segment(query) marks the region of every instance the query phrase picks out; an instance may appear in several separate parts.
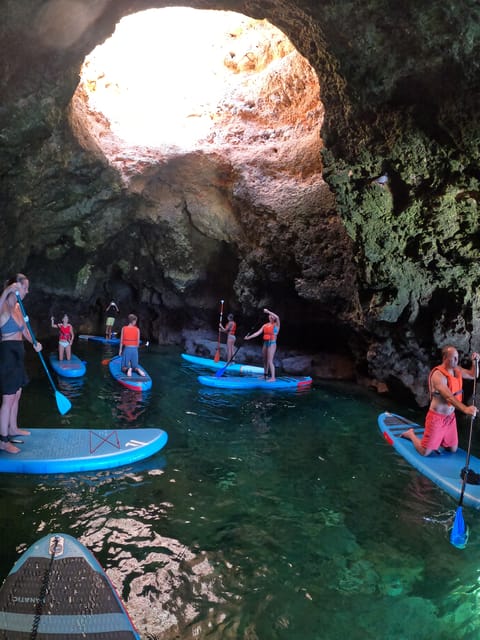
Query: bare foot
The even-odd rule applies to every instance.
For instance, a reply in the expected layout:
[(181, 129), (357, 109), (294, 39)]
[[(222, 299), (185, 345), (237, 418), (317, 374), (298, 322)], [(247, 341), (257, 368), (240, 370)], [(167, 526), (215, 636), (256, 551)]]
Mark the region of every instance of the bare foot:
[(135, 369), (136, 373), (141, 376), (144, 377), (145, 377), (145, 372), (139, 368)]
[(16, 454), (20, 452), (20, 449), (10, 442), (8, 442), (0, 441), (0, 450), (4, 451), (11, 454)]
[(9, 436), (28, 436), (30, 435), (30, 431), (23, 429), (21, 429), (17, 427), (17, 428), (13, 430), (9, 430)]
[(406, 439), (411, 440), (411, 436), (413, 435), (415, 429), (411, 428), (406, 431), (401, 433), (399, 437), (405, 438)]
[(127, 376), (130, 377), (132, 376), (132, 369), (130, 368), (128, 368), (127, 372)]
[(277, 380), (274, 378), (270, 378), (266, 381), (269, 382), (274, 382)]

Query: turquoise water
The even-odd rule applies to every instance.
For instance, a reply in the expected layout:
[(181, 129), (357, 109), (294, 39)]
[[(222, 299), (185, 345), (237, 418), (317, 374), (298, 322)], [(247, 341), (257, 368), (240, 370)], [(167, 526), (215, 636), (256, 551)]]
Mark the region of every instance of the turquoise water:
[[(153, 391), (144, 397), (117, 386), (100, 360), (114, 354), (110, 346), (77, 342), (75, 353), (89, 362), (86, 380), (57, 383), (60, 391), (71, 398), (73, 409), (61, 417), (37, 355), (29, 354), (30, 383), (22, 399), (21, 426), (115, 427), (158, 426), (169, 432), (169, 443), (160, 454), (142, 463), (109, 471), (63, 476), (1, 476), (0, 508), (0, 574), (3, 579), (20, 553), (46, 533), (63, 531), (76, 537), (91, 550), (106, 569), (144, 639), (205, 638), (212, 640), (324, 640), (477, 639), (480, 632), (479, 593), (480, 514), (468, 508), (463, 511), (471, 532), (467, 548), (461, 551), (450, 545), (448, 532), (457, 504), (409, 466), (383, 442), (376, 421), (378, 413), (387, 409), (421, 420), (423, 415), (351, 386), (316, 381), (312, 390), (300, 394), (269, 392), (226, 393), (199, 387), (195, 376), (202, 371), (183, 363), (178, 349), (149, 347), (141, 352), (141, 362), (153, 377)], [(460, 419), (463, 439), (467, 427)]]

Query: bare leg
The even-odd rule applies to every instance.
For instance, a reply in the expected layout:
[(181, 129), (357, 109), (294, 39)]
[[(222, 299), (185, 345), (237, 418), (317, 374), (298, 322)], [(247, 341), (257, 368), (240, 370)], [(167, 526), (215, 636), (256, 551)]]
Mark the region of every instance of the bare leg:
[(266, 380), (268, 373), (268, 347), (265, 346), (265, 343), (262, 349), (263, 362), (264, 372), (264, 377)]
[(65, 348), (65, 352), (67, 360), (70, 361), (71, 357), (71, 347), (69, 344), (69, 346)]
[(64, 349), (64, 348), (59, 342), (58, 351), (58, 357), (59, 361), (63, 361)]
[(2, 405), (0, 411), (0, 449), (10, 453), (17, 453), (21, 450), (8, 441), (8, 428), (10, 420), (10, 414), (13, 406), (17, 399), (17, 394), (2, 395)]
[(270, 381), (275, 381), (276, 377), (275, 378), (275, 373), (274, 356), (276, 352), (276, 343), (275, 343), (268, 348), (268, 363), (271, 376)]
[(30, 435), (30, 432), (24, 429), (20, 429), (17, 424), (18, 416), (18, 412), (20, 399), (22, 392), (21, 387), (16, 393), (16, 398), (11, 408), (9, 421), (8, 434), (10, 436), (26, 436)]
[(423, 456), (427, 456), (431, 454), (434, 449), (426, 449), (421, 445), (421, 441), (416, 435), (413, 428), (411, 428), (406, 431), (402, 433), (400, 437), (410, 440), (413, 444), (416, 450)]

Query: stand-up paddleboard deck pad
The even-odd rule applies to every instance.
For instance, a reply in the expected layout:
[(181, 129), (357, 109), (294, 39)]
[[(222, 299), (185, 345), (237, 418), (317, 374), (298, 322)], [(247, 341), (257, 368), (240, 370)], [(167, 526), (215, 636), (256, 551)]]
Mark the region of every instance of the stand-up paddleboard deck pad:
[(182, 358), (189, 363), (210, 369), (218, 370), (226, 367), (225, 373), (259, 374), (264, 374), (264, 368), (259, 366), (237, 363), (233, 362), (229, 364), (224, 361), (214, 362), (216, 360), (188, 354), (182, 354)]
[[(414, 429), (415, 434), (421, 439), (424, 431), (423, 427), (396, 414), (386, 412), (378, 415), (378, 424), (385, 440), (410, 464), (455, 499), (459, 499), (462, 487), (461, 471), (465, 467), (467, 454), (462, 448), (453, 453), (443, 450), (439, 453), (433, 452), (426, 457), (417, 452), (410, 440), (401, 437), (401, 434), (410, 428)], [(480, 509), (480, 485), (466, 483), (463, 501), (464, 505)], [(468, 468), (480, 474), (480, 460), (471, 454)]]
[(112, 376), (123, 386), (129, 389), (140, 392), (149, 390), (152, 386), (152, 380), (150, 376), (146, 371), (144, 367), (140, 365), (141, 370), (145, 372), (145, 376), (142, 376), (133, 371), (131, 377), (121, 370), (121, 356), (116, 356), (109, 361), (109, 369)]
[(103, 569), (90, 551), (74, 538), (64, 533), (47, 535), (27, 549), (15, 564), (0, 589), (0, 640), (140, 640), (140, 636), (135, 629), (124, 606)]
[(75, 355), (73, 353), (70, 360), (64, 359), (60, 361), (57, 354), (50, 354), (49, 359), (50, 363), (55, 372), (60, 376), (73, 378), (76, 377), (82, 377), (86, 372), (86, 364)]
[(198, 376), (198, 381), (203, 385), (219, 389), (232, 390), (240, 390), (263, 389), (274, 391), (279, 390), (294, 390), (299, 391), (310, 388), (312, 384), (312, 378), (307, 376), (299, 378), (291, 377), (278, 377), (275, 381), (271, 382), (262, 377), (252, 376), (227, 376), (219, 377), (213, 376)]
[(168, 439), (167, 433), (161, 429), (155, 428), (104, 430), (48, 428), (32, 428), (30, 436), (21, 437), (23, 444), (19, 444), (20, 452), (15, 455), (0, 451), (0, 472), (35, 474), (68, 473), (106, 469), (133, 463), (153, 455), (164, 447)]

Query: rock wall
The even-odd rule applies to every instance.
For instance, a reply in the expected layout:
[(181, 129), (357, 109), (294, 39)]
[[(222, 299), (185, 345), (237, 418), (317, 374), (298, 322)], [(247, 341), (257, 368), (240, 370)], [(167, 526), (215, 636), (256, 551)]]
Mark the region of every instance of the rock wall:
[[(144, 329), (161, 342), (181, 341), (183, 328), (212, 330), (216, 325), (219, 298), (224, 298), (246, 329), (262, 321), (261, 307), (270, 306), (282, 316), (282, 342), (299, 350), (352, 358), (357, 378), (383, 383), (424, 405), (426, 372), (438, 356), (438, 347), (451, 340), (465, 354), (480, 347), (478, 313), (479, 255), (478, 84), (480, 8), (472, 0), (455, 3), (338, 0), (334, 1), (181, 2), (183, 6), (236, 11), (257, 19), (265, 19), (282, 31), (317, 74), (323, 111), (317, 139), (312, 133), (293, 178), (288, 165), (268, 181), (268, 199), (259, 187), (269, 173), (267, 164), (254, 158), (260, 142), (243, 161), (251, 169), (239, 180), (238, 165), (221, 152), (188, 155), (156, 168), (153, 177), (137, 171), (132, 189), (116, 166), (111, 166), (82, 141), (71, 117), (71, 105), (85, 56), (112, 34), (119, 19), (133, 11), (168, 5), (164, 2), (6, 0), (0, 32), (0, 125), (1, 207), (0, 273), (24, 270), (33, 280), (28, 302), (33, 318), (68, 312), (82, 332), (99, 329), (103, 306), (114, 297), (126, 312), (137, 309)], [(201, 213), (207, 209), (218, 213), (210, 219)]]

